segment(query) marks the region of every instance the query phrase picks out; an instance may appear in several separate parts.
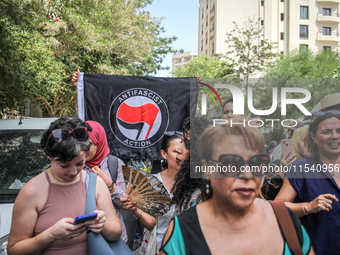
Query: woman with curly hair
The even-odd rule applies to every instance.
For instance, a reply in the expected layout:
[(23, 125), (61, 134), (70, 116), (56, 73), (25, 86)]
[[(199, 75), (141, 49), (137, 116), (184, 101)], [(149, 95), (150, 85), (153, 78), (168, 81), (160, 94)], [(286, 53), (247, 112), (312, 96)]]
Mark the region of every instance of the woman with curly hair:
[[(198, 138), (209, 125), (211, 125), (211, 122), (203, 118), (196, 117), (190, 120), (189, 118), (184, 121), (183, 126), (183, 137), (182, 135), (183, 153), (177, 157), (185, 162), (183, 164), (180, 170), (175, 177), (175, 183), (172, 190), (173, 196), (172, 203), (176, 204), (177, 208), (176, 215), (177, 215), (198, 203), (198, 202), (202, 201), (201, 196), (201, 188), (203, 187), (204, 181), (203, 177), (200, 173), (196, 173), (193, 171), (189, 171), (195, 169), (195, 165), (199, 165), (200, 161), (198, 153), (196, 146), (196, 142)], [(190, 125), (192, 126), (190, 130)]]

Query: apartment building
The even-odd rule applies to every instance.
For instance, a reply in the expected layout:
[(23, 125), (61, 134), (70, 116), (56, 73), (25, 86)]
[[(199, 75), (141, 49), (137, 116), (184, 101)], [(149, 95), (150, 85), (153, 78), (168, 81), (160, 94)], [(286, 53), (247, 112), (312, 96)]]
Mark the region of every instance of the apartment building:
[(245, 22), (249, 17), (255, 20), (260, 19), (259, 26), (263, 27), (264, 31), (264, 37), (272, 43), (276, 41), (278, 47), (274, 50), (279, 54), (286, 54), (294, 49), (302, 47), (310, 49), (314, 51), (327, 50), (338, 50), (339, 43), (340, 39), (339, 34), (339, 8), (340, 0), (240, 0), (236, 1), (226, 0), (200, 0), (199, 15), (198, 56), (206, 55), (211, 56), (215, 53), (225, 53), (229, 51), (226, 41), (226, 33), (231, 31), (234, 27), (233, 20), (237, 23), (239, 27), (243, 27)]
[[(181, 54), (176, 54), (172, 56), (172, 72), (177, 71), (180, 65), (181, 66), (187, 64), (192, 58), (197, 57), (198, 53), (195, 51), (188, 51), (190, 52), (179, 53)], [(176, 76), (172, 74), (172, 77), (174, 77)]]

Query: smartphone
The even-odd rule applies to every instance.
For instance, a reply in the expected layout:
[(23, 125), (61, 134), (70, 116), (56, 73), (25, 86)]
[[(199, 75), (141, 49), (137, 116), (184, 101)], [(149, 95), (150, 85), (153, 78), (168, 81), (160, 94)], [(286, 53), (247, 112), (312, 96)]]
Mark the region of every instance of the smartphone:
[(96, 219), (97, 215), (97, 213), (90, 213), (92, 214), (87, 214), (76, 217), (76, 218), (73, 224), (74, 225), (86, 222), (87, 221), (93, 220)]
[(296, 153), (294, 153), (293, 140), (291, 139), (282, 139), (281, 142), (282, 150), (282, 154), (284, 158), (290, 151), (290, 156), (291, 156)]

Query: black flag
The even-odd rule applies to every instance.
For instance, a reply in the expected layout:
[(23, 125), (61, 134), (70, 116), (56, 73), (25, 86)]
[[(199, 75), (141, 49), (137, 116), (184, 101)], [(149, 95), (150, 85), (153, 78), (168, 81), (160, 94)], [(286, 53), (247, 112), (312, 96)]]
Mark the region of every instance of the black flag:
[(132, 158), (139, 159), (162, 160), (160, 153), (160, 141), (163, 136), (164, 132), (169, 131), (181, 130), (183, 122), (188, 116), (194, 116), (197, 104), (198, 90), (196, 78), (162, 78), (148, 77), (120, 76), (80, 73), (78, 84), (78, 114), (81, 119), (86, 120), (93, 120), (99, 122), (106, 130), (111, 153), (122, 159), (127, 159)]

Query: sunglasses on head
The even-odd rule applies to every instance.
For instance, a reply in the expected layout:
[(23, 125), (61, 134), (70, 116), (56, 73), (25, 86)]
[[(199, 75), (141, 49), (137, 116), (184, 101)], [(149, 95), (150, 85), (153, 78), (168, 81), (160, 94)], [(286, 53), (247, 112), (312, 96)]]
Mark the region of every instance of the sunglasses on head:
[(61, 143), (67, 141), (71, 135), (77, 140), (79, 141), (83, 141), (87, 139), (88, 139), (87, 127), (80, 127), (78, 128), (76, 128), (71, 131), (64, 129), (57, 129), (52, 131), (49, 137), (50, 139), (51, 135), (56, 143)]
[(331, 113), (332, 114), (338, 115), (340, 114), (340, 110), (330, 110), (325, 112), (323, 111), (318, 111), (311, 114), (314, 116), (315, 116), (319, 117), (324, 115), (327, 114)]
[(240, 156), (233, 154), (224, 154), (220, 155), (218, 160), (209, 160), (208, 162), (211, 164), (216, 164), (222, 167), (222, 171), (220, 171), (221, 174), (225, 176), (231, 177), (235, 177), (239, 176), (242, 172), (245, 172), (245, 168), (244, 171), (240, 171), (242, 166), (243, 168), (247, 163), (249, 166), (253, 175), (254, 176), (258, 177), (262, 177), (264, 173), (264, 166), (268, 166), (270, 162), (270, 158), (269, 155), (265, 154), (257, 154), (253, 156), (247, 161), (246, 161)]
[(183, 133), (184, 132), (174, 131), (168, 131), (163, 134), (167, 136), (172, 136), (176, 134), (181, 135), (182, 137)]

